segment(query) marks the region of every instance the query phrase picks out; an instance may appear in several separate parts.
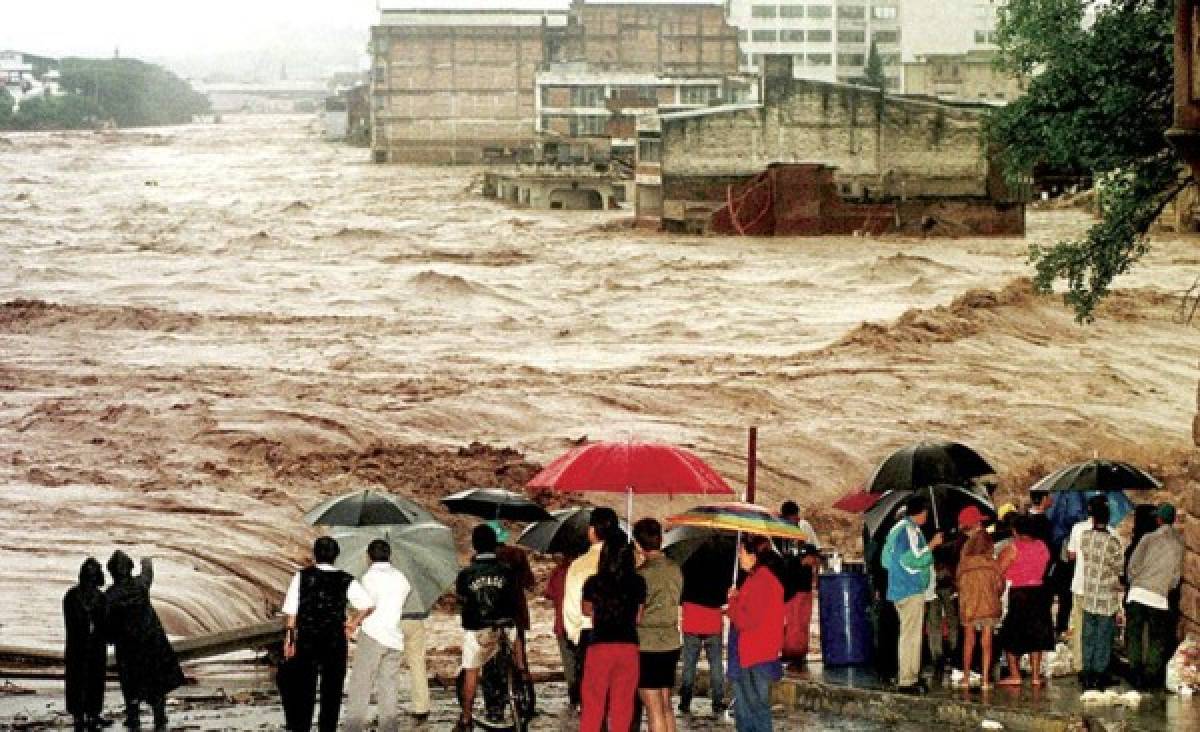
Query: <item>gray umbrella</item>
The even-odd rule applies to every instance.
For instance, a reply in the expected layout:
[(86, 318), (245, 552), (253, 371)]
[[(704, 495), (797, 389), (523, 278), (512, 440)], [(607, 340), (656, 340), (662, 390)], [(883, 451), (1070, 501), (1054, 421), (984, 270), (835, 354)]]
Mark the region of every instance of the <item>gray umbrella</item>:
[[(517, 544), (541, 553), (577, 555), (586, 552), (589, 545), (587, 530), (593, 508), (589, 507), (578, 507), (553, 511), (550, 519), (539, 521), (526, 527), (517, 540)], [(627, 532), (628, 528), (624, 521), (619, 521), (621, 528)]]
[(310, 510), (304, 517), (310, 525), (349, 527), (414, 524), (426, 522), (435, 522), (435, 517), (420, 505), (410, 500), (386, 493), (366, 489), (328, 499)]
[(340, 552), (335, 566), (360, 578), (371, 564), (365, 550), (372, 540), (379, 539), (387, 540), (391, 546), (391, 564), (404, 573), (412, 589), (405, 605), (405, 616), (427, 616), (435, 603), (453, 584), (459, 571), (457, 553), (452, 532), (447, 526), (432, 522), (411, 525), (391, 526), (377, 526), (337, 530), (330, 535), (339, 542)]

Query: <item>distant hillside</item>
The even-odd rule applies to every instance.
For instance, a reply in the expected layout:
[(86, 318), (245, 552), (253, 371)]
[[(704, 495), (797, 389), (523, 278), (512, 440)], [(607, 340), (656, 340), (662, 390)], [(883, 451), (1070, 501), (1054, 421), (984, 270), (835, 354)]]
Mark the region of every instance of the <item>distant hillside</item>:
[(63, 95), (24, 99), (17, 114), (12, 113), (12, 98), (0, 95), (0, 129), (79, 129), (113, 121), (118, 127), (155, 126), (188, 123), (196, 115), (209, 111), (209, 101), (175, 74), (159, 66), (132, 59), (102, 59), (64, 58), (60, 65)]

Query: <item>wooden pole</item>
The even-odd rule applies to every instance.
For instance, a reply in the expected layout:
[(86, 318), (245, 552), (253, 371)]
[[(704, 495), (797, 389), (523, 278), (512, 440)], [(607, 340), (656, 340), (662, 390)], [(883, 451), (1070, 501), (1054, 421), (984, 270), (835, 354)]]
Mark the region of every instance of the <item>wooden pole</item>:
[(747, 460), (746, 502), (751, 503), (755, 503), (756, 483), (757, 449), (757, 426), (751, 426), (748, 431)]

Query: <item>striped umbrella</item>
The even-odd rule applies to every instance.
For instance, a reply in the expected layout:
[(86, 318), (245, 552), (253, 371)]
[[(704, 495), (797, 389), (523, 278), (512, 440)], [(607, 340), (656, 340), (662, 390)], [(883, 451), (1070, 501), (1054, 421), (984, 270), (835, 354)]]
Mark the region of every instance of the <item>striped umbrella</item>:
[(802, 541), (813, 541), (804, 529), (780, 517), (766, 508), (755, 504), (740, 502), (723, 502), (696, 506), (682, 513), (667, 518), (666, 523), (673, 526), (690, 526), (730, 532), (739, 532), (783, 539)]

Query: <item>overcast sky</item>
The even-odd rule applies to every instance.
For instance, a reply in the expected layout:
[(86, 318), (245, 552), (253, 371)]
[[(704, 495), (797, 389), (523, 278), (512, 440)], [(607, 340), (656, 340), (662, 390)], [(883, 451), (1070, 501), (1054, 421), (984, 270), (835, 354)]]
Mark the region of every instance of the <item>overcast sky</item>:
[(3, 21), (0, 25), (0, 48), (11, 48), (54, 55), (109, 55), (118, 46), (123, 56), (163, 56), (178, 53), (190, 55), (207, 49), (220, 52), (258, 44), (279, 30), (306, 30), (332, 26), (341, 28), (362, 27), (364, 38), (376, 12), (376, 0), (33, 0), (4, 0)]

